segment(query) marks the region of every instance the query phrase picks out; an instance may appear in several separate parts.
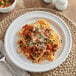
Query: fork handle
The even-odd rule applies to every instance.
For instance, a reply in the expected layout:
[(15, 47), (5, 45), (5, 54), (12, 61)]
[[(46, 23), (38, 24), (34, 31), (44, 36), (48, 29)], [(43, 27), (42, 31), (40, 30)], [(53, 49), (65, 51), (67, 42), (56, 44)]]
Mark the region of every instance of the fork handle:
[[(6, 63), (5, 56), (3, 60), (2, 60), (10, 70), (13, 75), (14, 76), (19, 76), (10, 65), (7, 61)], [(4, 47), (3, 41), (0, 40), (0, 51), (4, 51), (5, 50)]]

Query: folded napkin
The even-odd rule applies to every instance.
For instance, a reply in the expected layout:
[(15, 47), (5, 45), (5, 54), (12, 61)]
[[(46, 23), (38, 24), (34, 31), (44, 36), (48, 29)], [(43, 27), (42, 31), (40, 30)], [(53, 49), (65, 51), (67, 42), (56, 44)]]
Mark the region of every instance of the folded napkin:
[[(0, 50), (1, 52), (6, 58), (7, 63), (11, 66), (11, 68), (13, 68), (16, 73), (20, 76), (30, 76), (30, 74), (24, 70), (21, 69), (14, 65), (10, 59), (8, 57), (5, 51), (3, 44), (0, 42)], [(13, 74), (11, 73), (13, 73), (10, 69), (9, 67), (7, 67), (6, 63), (2, 62), (0, 62), (0, 76), (13, 76)]]
[[(12, 72), (10, 70), (6, 65), (4, 62), (0, 62), (0, 76), (13, 76)], [(29, 73), (18, 68), (13, 65), (12, 68), (14, 68), (15, 72), (17, 72), (19, 76), (31, 76), (28, 74)], [(12, 64), (11, 63), (11, 65), (12, 65)]]
[(0, 62), (0, 76), (12, 76), (12, 74), (9, 69), (4, 62)]

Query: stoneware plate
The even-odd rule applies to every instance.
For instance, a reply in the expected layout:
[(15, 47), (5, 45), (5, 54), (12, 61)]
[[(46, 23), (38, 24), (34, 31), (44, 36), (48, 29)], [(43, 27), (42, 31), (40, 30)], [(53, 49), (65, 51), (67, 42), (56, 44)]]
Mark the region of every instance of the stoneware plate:
[[(63, 62), (64, 62), (68, 55), (71, 49), (72, 44), (72, 40), (70, 32), (67, 26), (64, 21), (55, 15), (51, 13), (42, 11), (31, 11), (33, 12), (29, 12), (22, 15), (13, 21), (9, 27), (6, 33), (5, 38), (5, 46), (6, 52), (9, 57), (15, 65), (25, 70), (33, 72), (42, 72), (50, 70), (57, 67), (58, 66)], [(53, 25), (51, 27), (58, 33), (59, 33), (60, 36), (62, 40), (62, 43), (60, 49), (59, 48), (55, 55), (55, 60), (51, 62), (47, 60), (45, 60), (40, 64), (33, 63), (27, 59), (28, 58), (22, 56), (22, 55), (16, 53), (17, 46), (16, 42), (17, 38), (18, 38), (17, 33), (21, 28), (23, 26), (26, 24), (34, 22), (37, 20), (40, 19), (44, 19)]]

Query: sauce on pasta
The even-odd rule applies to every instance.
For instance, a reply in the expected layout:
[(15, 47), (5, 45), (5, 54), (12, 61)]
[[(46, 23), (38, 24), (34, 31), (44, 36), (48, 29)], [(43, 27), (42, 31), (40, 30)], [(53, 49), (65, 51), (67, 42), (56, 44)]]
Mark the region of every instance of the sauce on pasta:
[(35, 22), (36, 23), (27, 24), (24, 26), (22, 28), (18, 33), (18, 37), (19, 37), (17, 41), (18, 49), (17, 48), (17, 53), (19, 53), (26, 57), (30, 60), (35, 63), (40, 63), (44, 60), (46, 59), (50, 61), (53, 61), (54, 59), (55, 53), (60, 46), (60, 39), (58, 34), (52, 29), (50, 25), (47, 21), (43, 19), (40, 19)]

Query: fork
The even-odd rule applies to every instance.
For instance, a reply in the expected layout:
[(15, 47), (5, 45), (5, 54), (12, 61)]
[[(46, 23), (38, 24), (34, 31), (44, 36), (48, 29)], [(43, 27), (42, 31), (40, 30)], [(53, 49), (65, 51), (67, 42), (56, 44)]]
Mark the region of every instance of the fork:
[[(6, 60), (5, 56), (0, 52), (0, 58), (0, 62), (4, 62), (6, 65), (10, 70), (13, 76), (19, 76), (10, 65), (10, 64), (7, 63)], [(3, 51), (4, 50), (4, 46), (2, 41), (0, 39), (0, 51), (2, 50)]]

